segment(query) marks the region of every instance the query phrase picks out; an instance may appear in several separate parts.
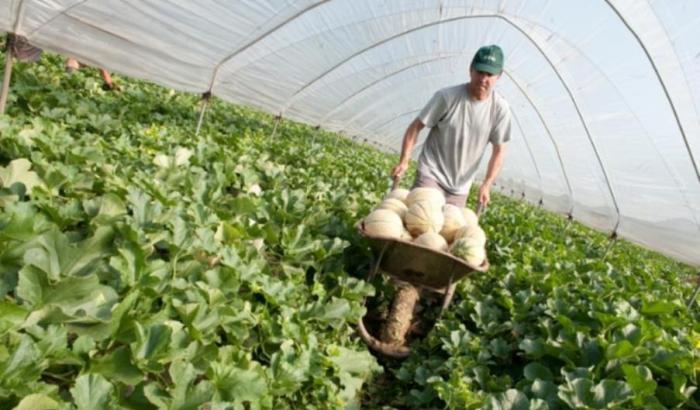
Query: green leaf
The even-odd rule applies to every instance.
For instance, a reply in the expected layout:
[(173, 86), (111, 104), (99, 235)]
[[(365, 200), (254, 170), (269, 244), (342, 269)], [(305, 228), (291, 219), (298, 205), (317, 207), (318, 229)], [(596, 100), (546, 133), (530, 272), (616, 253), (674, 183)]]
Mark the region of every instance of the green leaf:
[(33, 188), (42, 184), (40, 177), (35, 172), (30, 171), (32, 164), (28, 159), (21, 158), (11, 161), (7, 167), (0, 167), (0, 186), (10, 188), (17, 183), (23, 184), (27, 193), (32, 193)]
[(675, 303), (667, 301), (661, 300), (655, 300), (657, 301), (650, 302), (644, 301), (642, 304), (641, 312), (646, 315), (652, 315), (650, 316), (658, 315), (669, 314), (675, 311), (678, 307)]
[(336, 347), (330, 357), (330, 359), (338, 368), (341, 373), (344, 372), (357, 375), (369, 375), (375, 370), (380, 369), (374, 357), (366, 351), (357, 351), (342, 347)]
[(144, 375), (137, 367), (132, 364), (130, 350), (125, 346), (121, 346), (101, 357), (94, 357), (91, 362), (90, 372), (102, 375), (108, 380), (112, 380), (129, 385), (135, 385), (143, 381)]
[(350, 314), (351, 310), (350, 303), (345, 299), (337, 298), (333, 297), (330, 302), (325, 304), (322, 314), (320, 315), (318, 319), (328, 322), (335, 321), (346, 318)]
[(22, 399), (18, 405), (12, 409), (15, 410), (59, 410), (63, 407), (57, 402), (48, 396), (44, 394), (30, 394)]
[(540, 363), (536, 362), (532, 362), (525, 366), (524, 371), (524, 375), (526, 379), (533, 381), (539, 379), (539, 380), (550, 381), (553, 379), (553, 375), (549, 369)]
[(653, 395), (656, 389), (657, 385), (656, 381), (653, 378), (652, 372), (644, 365), (635, 366), (628, 364), (622, 365), (622, 369), (625, 375), (625, 378), (630, 387), (635, 391), (637, 395), (641, 397), (651, 395)]
[(209, 382), (201, 382), (195, 386), (194, 383), (199, 374), (192, 365), (181, 360), (177, 360), (171, 364), (169, 371), (170, 377), (174, 383), (174, 387), (170, 392), (172, 399), (170, 406), (173, 409), (194, 409), (207, 402), (212, 398), (214, 391)]
[(144, 328), (140, 323), (136, 322), (135, 325), (137, 340), (130, 345), (132, 350), (134, 359), (153, 370), (161, 368), (157, 363), (158, 359), (166, 354), (172, 333), (172, 329), (168, 326), (163, 324), (156, 324)]
[(20, 271), (17, 288), (17, 295), (22, 300), (30, 307), (40, 307), (44, 305), (45, 293), (49, 287), (49, 282), (45, 272), (32, 266), (26, 266)]
[(214, 373), (212, 380), (218, 392), (218, 396), (225, 400), (232, 401), (239, 403), (247, 402), (252, 403), (258, 403), (268, 392), (268, 386), (265, 377), (264, 370), (257, 364), (245, 369), (222, 363), (212, 363), (211, 366)]
[(628, 384), (624, 382), (616, 380), (610, 380), (606, 379), (597, 384), (593, 389), (593, 405), (597, 408), (614, 408), (627, 401), (633, 397), (633, 393)]
[[(65, 278), (51, 285), (46, 278), (45, 273), (32, 266), (27, 266), (20, 271), (20, 279), (18, 287), (18, 295), (35, 310), (28, 316), (24, 325), (28, 326), (45, 321), (49, 323), (62, 322), (68, 319), (77, 326), (104, 324), (110, 319), (112, 306), (116, 303), (118, 297), (115, 291), (110, 287), (99, 284), (99, 278), (95, 275)], [(96, 338), (102, 338), (97, 335), (92, 336)], [(77, 328), (73, 330), (80, 332)], [(108, 335), (103, 333), (102, 337)]]
[(606, 357), (609, 359), (622, 359), (630, 357), (635, 354), (635, 348), (628, 340), (623, 340), (617, 343), (613, 343), (609, 345), (606, 351)]
[(28, 312), (22, 307), (10, 302), (0, 300), (0, 335), (12, 329), (16, 329), (25, 319), (28, 314)]
[(554, 406), (558, 401), (557, 394), (558, 390), (557, 385), (550, 381), (546, 381), (537, 379), (533, 382), (530, 388), (531, 392), (536, 397), (544, 400), (548, 402), (550, 406)]
[(98, 213), (93, 220), (95, 222), (99, 224), (110, 224), (115, 218), (126, 214), (127, 210), (124, 201), (118, 196), (114, 194), (106, 194), (101, 198), (100, 207)]
[(83, 410), (105, 409), (110, 407), (112, 393), (114, 389), (112, 385), (105, 378), (100, 375), (92, 374), (83, 374), (76, 379), (75, 385), (70, 391), (76, 405), (79, 410)]
[(514, 389), (510, 389), (505, 392), (497, 394), (491, 398), (489, 404), (484, 408), (492, 410), (530, 410), (530, 403), (526, 395), (521, 391)]
[(56, 280), (63, 276), (77, 275), (94, 268), (96, 261), (109, 254), (114, 233), (110, 227), (99, 227), (94, 235), (76, 246), (70, 243), (65, 235), (56, 229), (51, 230), (40, 236), (36, 242), (36, 246), (25, 253), (24, 260), (27, 265), (32, 265), (43, 271), (48, 275), (49, 279)]
[(535, 339), (525, 338), (520, 342), (519, 347), (521, 349), (529, 356), (535, 359), (538, 359), (544, 356), (545, 352), (545, 343), (540, 339)]
[(592, 392), (594, 385), (590, 379), (578, 378), (564, 385), (560, 385), (558, 396), (563, 401), (571, 408), (588, 408), (592, 407), (593, 399), (593, 392)]

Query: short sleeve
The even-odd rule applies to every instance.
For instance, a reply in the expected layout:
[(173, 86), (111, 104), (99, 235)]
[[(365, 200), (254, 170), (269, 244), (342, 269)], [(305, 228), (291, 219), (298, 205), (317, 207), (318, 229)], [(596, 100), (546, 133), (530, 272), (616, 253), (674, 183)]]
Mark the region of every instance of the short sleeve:
[(489, 141), (494, 144), (502, 144), (510, 141), (511, 137), (511, 114), (509, 106), (506, 104), (504, 104), (499, 111), (492, 130), (489, 137)]
[(445, 114), (447, 110), (447, 105), (444, 97), (440, 91), (437, 91), (424, 108), (422, 109), (417, 118), (419, 120), (428, 128), (433, 128)]

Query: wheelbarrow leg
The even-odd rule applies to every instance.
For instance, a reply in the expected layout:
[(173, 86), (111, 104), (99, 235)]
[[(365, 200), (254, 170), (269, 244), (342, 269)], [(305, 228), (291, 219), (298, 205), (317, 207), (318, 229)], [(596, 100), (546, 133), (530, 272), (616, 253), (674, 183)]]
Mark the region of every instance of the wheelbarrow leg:
[(383, 246), (377, 259), (368, 273), (367, 278), (367, 282), (371, 282), (371, 281), (374, 277), (378, 271), (382, 260), (386, 250), (387, 250), (389, 243), (387, 242)]
[(450, 274), (449, 282), (448, 283), (439, 315), (438, 316), (438, 320), (442, 316), (444, 312), (449, 306), (454, 295), (456, 287), (456, 283), (453, 283), (453, 274)]

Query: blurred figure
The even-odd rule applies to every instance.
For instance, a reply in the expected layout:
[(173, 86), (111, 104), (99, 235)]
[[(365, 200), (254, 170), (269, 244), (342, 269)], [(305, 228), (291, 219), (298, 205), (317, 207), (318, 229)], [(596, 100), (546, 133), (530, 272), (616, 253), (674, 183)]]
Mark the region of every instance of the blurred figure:
[[(72, 57), (67, 57), (65, 64), (65, 71), (70, 74), (86, 66), (85, 64), (81, 63), (76, 59)], [(110, 74), (108, 71), (102, 68), (99, 68), (100, 73), (103, 81), (103, 89), (108, 90), (113, 90), (115, 87)]]
[(19, 35), (8, 33), (7, 40), (7, 46), (12, 52), (12, 54), (17, 60), (25, 62), (35, 62), (39, 60), (43, 50), (30, 44), (26, 37)]

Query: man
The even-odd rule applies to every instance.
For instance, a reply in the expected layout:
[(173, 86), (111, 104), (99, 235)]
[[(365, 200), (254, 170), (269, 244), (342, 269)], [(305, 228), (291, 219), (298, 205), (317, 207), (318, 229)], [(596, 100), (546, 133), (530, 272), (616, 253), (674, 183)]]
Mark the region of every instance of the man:
[(464, 208), (475, 173), (488, 144), (492, 143), (492, 153), (485, 178), (479, 190), (479, 202), (486, 207), (490, 199), (490, 189), (502, 166), (506, 149), (505, 143), (510, 140), (511, 128), (511, 114), (507, 102), (493, 90), (502, 73), (504, 57), (501, 48), (495, 45), (481, 47), (473, 57), (470, 67), (470, 82), (439, 90), (410, 125), (404, 135), (400, 161), (392, 170), (393, 178), (400, 177), (406, 170), (419, 132), (426, 126), (431, 129), (421, 153), (418, 164), (418, 171), (414, 187), (433, 187), (442, 191), (448, 202)]

